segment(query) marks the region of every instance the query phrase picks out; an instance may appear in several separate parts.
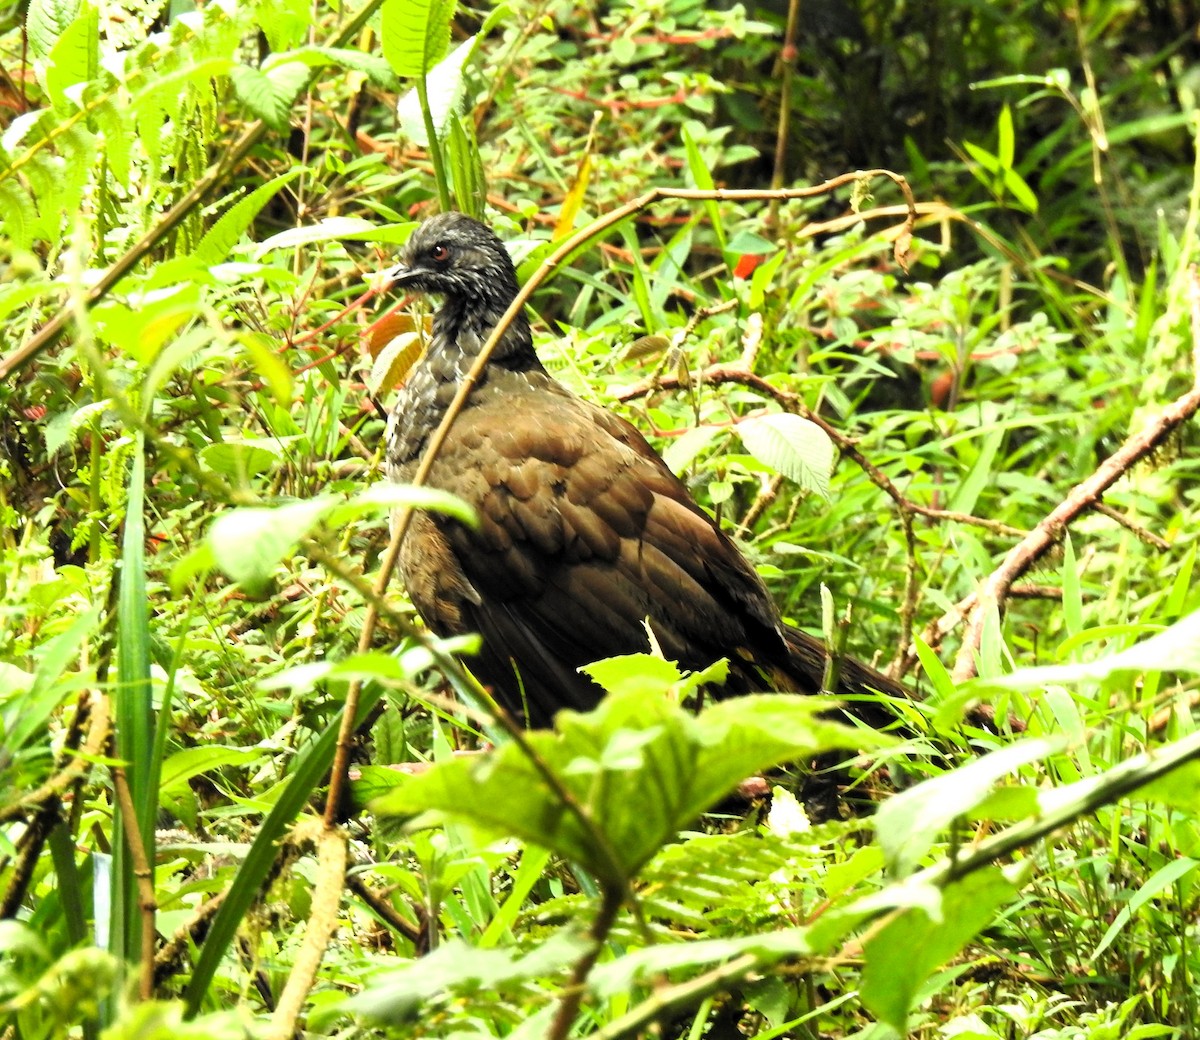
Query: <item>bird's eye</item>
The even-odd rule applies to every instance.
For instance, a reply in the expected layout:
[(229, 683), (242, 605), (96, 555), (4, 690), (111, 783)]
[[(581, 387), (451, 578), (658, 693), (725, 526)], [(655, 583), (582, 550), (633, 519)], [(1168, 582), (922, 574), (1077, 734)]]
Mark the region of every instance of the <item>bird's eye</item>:
[(436, 263), (444, 263), (450, 258), (450, 250), (444, 243), (436, 243), (430, 248), (429, 253), (430, 258)]

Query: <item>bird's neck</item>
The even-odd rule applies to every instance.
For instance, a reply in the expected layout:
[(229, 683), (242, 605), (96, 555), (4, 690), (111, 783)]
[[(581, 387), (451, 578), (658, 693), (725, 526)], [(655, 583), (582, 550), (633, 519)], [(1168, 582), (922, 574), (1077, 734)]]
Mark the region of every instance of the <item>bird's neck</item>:
[[(494, 300), (448, 298), (433, 318), (433, 347), (444, 344), (464, 356), (464, 360), (475, 358), (503, 316), (511, 300), (498, 297)], [(489, 364), (516, 371), (542, 368), (534, 350), (530, 325), (523, 312), (518, 312), (506, 328), (491, 355)]]

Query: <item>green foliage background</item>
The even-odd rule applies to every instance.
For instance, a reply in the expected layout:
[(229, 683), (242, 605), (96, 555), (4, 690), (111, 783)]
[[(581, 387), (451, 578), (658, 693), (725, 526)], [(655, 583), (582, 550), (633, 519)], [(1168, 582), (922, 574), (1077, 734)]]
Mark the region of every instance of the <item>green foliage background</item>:
[[(486, 10), (408, 0), (336, 8), (298, 3), (30, 0), (0, 12), (0, 1025), (10, 1037), (272, 1035), (328, 863), (318, 853), (326, 783), (346, 691), (362, 684), (344, 891), (318, 978), (303, 993), (302, 1024), (310, 1035), (635, 1035), (657, 1021), (669, 1036), (1186, 1037), (1197, 1019), (1195, 703), (1200, 657), (1194, 565), (1200, 505), (1194, 420), (1122, 477), (985, 627), (972, 688), (950, 681), (962, 606), (1005, 555), (1111, 453), (1195, 384), (1198, 333), (1197, 20), (1192, 0), (888, 3), (824, 0), (756, 8), (666, 0), (591, 5), (519, 0)], [(362, 490), (377, 482), (390, 376), (412, 353), (366, 289), (419, 217), (450, 203), (493, 222), (529, 277), (555, 243), (651, 188), (788, 186), (879, 166), (904, 174), (918, 202), (911, 269), (896, 265), (887, 231), (902, 219), (901, 195), (887, 178), (802, 200), (657, 201), (576, 252), (532, 300), (541, 356), (572, 390), (629, 414), (757, 562), (790, 619), (908, 673), (930, 699), (904, 713), (920, 736), (901, 747), (818, 720), (814, 704), (762, 697), (690, 717), (657, 693), (695, 684), (652, 657), (617, 667), (602, 711), (475, 762), (451, 754), (478, 741), (474, 726), (447, 714), (444, 690), (469, 687), (448, 646), (419, 636), (399, 588), (374, 598), (390, 507), (456, 508), (426, 493)], [(874, 817), (808, 823), (786, 772), (769, 812), (698, 821), (698, 810), (749, 772), (845, 746), (874, 749), (855, 774), (884, 804)], [(136, 1000), (144, 916), (124, 829), (155, 851), (156, 951), (152, 1001)], [(965, 700), (983, 694), (1027, 731), (990, 734), (959, 725)], [(818, 415), (853, 443), (827, 472), (828, 441), (791, 418)], [(113, 763), (123, 761), (131, 811), (117, 810)], [(371, 650), (357, 647), (368, 609), (381, 613)], [(903, 517), (879, 476), (924, 512)], [(441, 762), (415, 779), (386, 766)]]

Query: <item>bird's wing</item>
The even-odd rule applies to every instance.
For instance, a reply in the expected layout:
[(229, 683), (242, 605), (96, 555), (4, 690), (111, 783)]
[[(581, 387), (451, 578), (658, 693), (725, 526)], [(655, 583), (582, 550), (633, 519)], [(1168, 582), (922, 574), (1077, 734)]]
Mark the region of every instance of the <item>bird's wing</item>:
[[(463, 497), (480, 514), (478, 531), (441, 519), (425, 525), (426, 547), (406, 550), (406, 577), (415, 605), (435, 630), (479, 630), (486, 648), (473, 667), (511, 708), (525, 704), (532, 724), (545, 724), (559, 707), (591, 708), (600, 692), (575, 670), (596, 659), (648, 649), (644, 622), (648, 617), (665, 654), (690, 668), (701, 667), (720, 657), (783, 650), (773, 603), (755, 572), (632, 426), (615, 416), (561, 392), (494, 393), (459, 416), (431, 474), (431, 482)], [(446, 587), (473, 593), (454, 597), (455, 614), (420, 590)]]

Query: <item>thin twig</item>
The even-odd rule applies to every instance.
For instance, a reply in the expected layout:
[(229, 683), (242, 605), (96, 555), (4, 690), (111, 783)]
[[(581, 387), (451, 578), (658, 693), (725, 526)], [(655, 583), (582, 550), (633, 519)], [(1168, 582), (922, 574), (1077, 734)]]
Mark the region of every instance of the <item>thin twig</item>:
[(976, 674), (975, 663), (987, 615), (1002, 608), (1013, 582), (1028, 570), (1048, 549), (1059, 541), (1070, 524), (1099, 501), (1104, 492), (1141, 460), (1147, 457), (1178, 428), (1193, 417), (1200, 408), (1200, 280), (1194, 267), (1190, 272), (1189, 299), (1191, 313), (1193, 364), (1193, 384), (1190, 390), (1166, 406), (1110, 456), (1088, 477), (1076, 485), (1066, 496), (1022, 541), (1012, 548), (1001, 563), (984, 581), (968, 618), (968, 623), (952, 674), (956, 682), (966, 681)]

